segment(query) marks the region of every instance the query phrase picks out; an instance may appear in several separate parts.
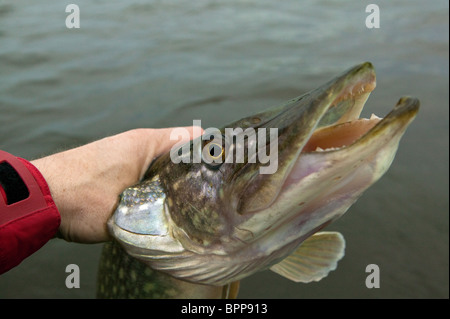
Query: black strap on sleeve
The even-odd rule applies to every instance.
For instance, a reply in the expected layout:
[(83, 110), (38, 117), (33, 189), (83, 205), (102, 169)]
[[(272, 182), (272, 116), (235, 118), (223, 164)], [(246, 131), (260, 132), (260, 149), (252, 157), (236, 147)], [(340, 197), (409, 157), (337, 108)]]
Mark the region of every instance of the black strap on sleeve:
[(4, 192), (6, 196), (6, 200), (7, 206), (25, 199), (29, 197), (29, 190), (20, 176), (17, 172), (9, 163), (5, 162), (0, 162), (0, 187), (3, 188)]

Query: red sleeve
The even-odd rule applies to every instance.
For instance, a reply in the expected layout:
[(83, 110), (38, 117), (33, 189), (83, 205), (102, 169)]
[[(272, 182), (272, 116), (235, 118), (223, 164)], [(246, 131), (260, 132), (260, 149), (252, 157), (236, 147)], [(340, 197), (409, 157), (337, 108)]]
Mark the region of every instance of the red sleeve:
[(13, 203), (8, 203), (6, 193), (0, 184), (0, 274), (5, 272), (18, 265), (26, 258), (38, 250), (57, 233), (60, 223), (60, 215), (51, 195), (49, 188), (42, 174), (29, 162), (23, 159), (15, 157), (5, 152), (0, 151), (0, 163), (6, 162), (13, 167), (23, 181), (29, 193), (28, 197)]

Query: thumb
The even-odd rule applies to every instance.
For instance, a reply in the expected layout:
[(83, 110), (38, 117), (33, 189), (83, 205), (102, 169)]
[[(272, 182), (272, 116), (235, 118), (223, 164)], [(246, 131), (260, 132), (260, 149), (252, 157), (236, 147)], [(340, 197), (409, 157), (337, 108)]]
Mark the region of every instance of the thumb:
[(185, 143), (189, 141), (202, 135), (204, 130), (200, 127), (196, 126), (192, 126), (188, 127), (175, 127), (171, 128), (155, 129), (154, 135), (153, 139), (157, 139), (159, 143), (155, 143), (155, 148), (153, 149), (154, 157), (161, 155), (169, 151), (175, 144), (180, 143)]
[(188, 127), (179, 127), (156, 129), (145, 129), (147, 132), (147, 148), (146, 146), (147, 154), (146, 159), (141, 172), (141, 178), (153, 160), (157, 157), (169, 151), (175, 144), (180, 143), (185, 143), (189, 141), (202, 135), (204, 131), (201, 127), (197, 126), (192, 126)]

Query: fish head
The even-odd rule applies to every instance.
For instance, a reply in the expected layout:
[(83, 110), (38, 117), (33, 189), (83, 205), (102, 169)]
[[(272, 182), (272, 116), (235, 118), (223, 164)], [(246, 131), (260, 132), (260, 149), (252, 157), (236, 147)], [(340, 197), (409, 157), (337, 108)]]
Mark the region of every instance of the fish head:
[[(418, 112), (419, 100), (410, 97), (401, 98), (392, 111), (382, 119), (374, 115), (370, 119), (358, 118), (365, 103), (377, 83), (373, 65), (367, 62), (352, 68), (320, 87), (282, 105), (242, 119), (219, 129), (206, 130), (204, 135), (187, 143), (158, 158), (148, 170), (142, 183), (134, 188), (141, 189), (156, 181), (164, 197), (160, 204), (161, 217), (153, 218), (141, 211), (151, 211), (138, 205), (125, 205), (122, 201), (109, 227), (113, 235), (137, 257), (148, 261), (151, 266), (190, 281), (211, 284), (222, 284), (240, 279), (256, 271), (270, 267), (287, 256), (309, 237), (345, 213), (367, 188), (378, 180), (388, 169), (395, 155), (401, 137)], [(162, 256), (183, 256), (172, 263)], [(131, 216), (138, 216), (137, 210), (143, 217), (131, 223)], [(206, 269), (209, 260), (218, 270)]]

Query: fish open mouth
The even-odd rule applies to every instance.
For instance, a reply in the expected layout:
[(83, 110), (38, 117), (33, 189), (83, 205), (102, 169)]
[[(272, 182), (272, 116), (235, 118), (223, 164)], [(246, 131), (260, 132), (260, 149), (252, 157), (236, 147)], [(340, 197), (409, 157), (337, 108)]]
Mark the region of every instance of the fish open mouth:
[(302, 153), (313, 152), (318, 152), (335, 151), (352, 144), (371, 129), (383, 119), (373, 114), (369, 119), (363, 118), (359, 118), (361, 112), (370, 94), (376, 88), (376, 77), (371, 63), (365, 63), (353, 72), (356, 73), (348, 79), (344, 79), (345, 85), (330, 104), (326, 112), (320, 119), (310, 138), (302, 149)]
[(371, 130), (371, 129), (383, 119), (374, 114), (369, 119), (362, 118), (316, 130), (311, 137), (301, 152), (320, 152), (335, 151), (352, 144), (365, 134)]
[[(326, 172), (332, 172), (327, 168), (334, 165), (337, 176), (331, 178), (341, 178), (344, 170), (349, 176), (357, 161), (373, 167), (374, 178), (381, 176), (390, 164), (389, 160), (393, 159), (398, 143), (406, 128), (418, 112), (419, 100), (412, 98), (402, 98), (390, 113), (381, 118), (373, 114), (368, 118), (360, 118), (361, 112), (370, 94), (376, 88), (376, 74), (371, 62), (365, 62), (352, 68), (315, 90), (309, 92), (267, 115), (271, 119), (266, 122), (266, 127), (277, 127), (280, 134), (278, 138), (278, 170), (271, 176), (257, 176), (248, 185), (239, 203), (238, 211), (242, 214), (257, 212), (272, 206), (287, 188), (297, 183), (305, 176), (321, 172), (320, 181), (330, 177)], [(378, 152), (387, 154), (378, 156)], [(384, 164), (382, 157), (387, 159)]]
[[(368, 118), (360, 118), (360, 114), (370, 94), (376, 86), (375, 72), (371, 63), (363, 63), (317, 89), (308, 93), (287, 106), (280, 114), (290, 112), (291, 117), (285, 116), (279, 121), (280, 125), (278, 170), (274, 175), (258, 176), (260, 184), (247, 193), (241, 202), (241, 212), (251, 215), (246, 222), (240, 225), (240, 229), (246, 230), (266, 236), (283, 233), (284, 243), (301, 239), (298, 230), (314, 231), (342, 215), (368, 187), (377, 181), (387, 170), (392, 162), (403, 134), (419, 110), (419, 102), (416, 98), (402, 97), (393, 109), (383, 118), (373, 115)], [(252, 242), (257, 236), (246, 236), (244, 232), (239, 239)], [(275, 232), (280, 229), (284, 231)]]
[[(327, 110), (318, 123), (307, 142), (302, 149), (302, 153), (338, 151), (352, 145), (358, 141), (364, 136), (377, 129), (376, 126), (388, 126), (397, 122), (404, 124), (406, 118), (407, 124), (413, 119), (418, 110), (419, 102), (417, 99), (406, 97), (400, 99), (394, 109), (382, 119), (373, 113), (370, 118), (359, 118), (360, 114), (370, 94), (376, 88), (376, 77), (371, 63), (364, 63), (358, 71), (362, 69), (364, 72), (359, 76), (355, 76), (345, 87), (338, 96), (330, 105)], [(408, 125), (401, 125), (403, 128)]]
[[(347, 92), (337, 98), (330, 106), (327, 112), (318, 124), (319, 128), (316, 128), (302, 150), (302, 152), (314, 152), (335, 151), (352, 144), (378, 124), (382, 119), (374, 114), (369, 118), (358, 118), (370, 94), (376, 86), (374, 77), (369, 83), (360, 83)], [(322, 125), (327, 123), (328, 118), (335, 118), (340, 115), (336, 122), (328, 125)], [(341, 114), (343, 109), (345, 112)]]
[[(281, 194), (291, 187), (302, 188), (299, 184), (303, 178), (309, 175), (325, 180), (345, 180), (357, 188), (362, 184), (362, 177), (375, 181), (387, 170), (395, 154), (400, 139), (410, 122), (414, 119), (419, 107), (419, 102), (416, 98), (405, 97), (401, 98), (391, 112), (382, 118), (373, 114), (368, 118), (360, 118), (361, 112), (370, 94), (376, 88), (376, 76), (372, 65), (367, 62), (352, 69), (339, 78), (328, 83), (320, 94), (322, 102), (312, 107), (312, 114), (322, 112), (320, 116), (314, 118), (316, 124), (311, 127), (310, 135), (287, 171), (282, 184), (273, 200), (272, 205), (276, 202)], [(357, 168), (361, 165), (366, 165), (372, 173), (363, 172)], [(344, 184), (340, 181), (337, 188)]]

